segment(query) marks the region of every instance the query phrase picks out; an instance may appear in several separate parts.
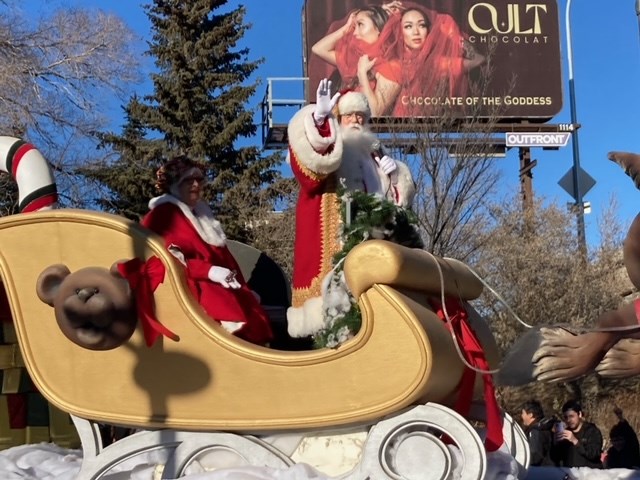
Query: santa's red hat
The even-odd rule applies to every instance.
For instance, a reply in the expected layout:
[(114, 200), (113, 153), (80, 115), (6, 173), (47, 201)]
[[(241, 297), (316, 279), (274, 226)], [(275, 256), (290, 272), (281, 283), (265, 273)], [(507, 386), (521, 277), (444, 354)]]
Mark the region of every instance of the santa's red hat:
[(369, 103), (366, 97), (363, 93), (351, 90), (347, 90), (339, 97), (337, 105), (337, 115), (343, 115), (358, 112), (363, 113), (367, 118), (370, 118), (371, 114)]

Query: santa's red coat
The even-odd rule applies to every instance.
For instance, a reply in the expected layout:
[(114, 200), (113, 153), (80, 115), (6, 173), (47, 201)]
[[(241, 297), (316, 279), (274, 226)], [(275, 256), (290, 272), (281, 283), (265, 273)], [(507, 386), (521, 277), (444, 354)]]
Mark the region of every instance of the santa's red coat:
[[(293, 288), (292, 303), (293, 307), (300, 307), (304, 302), (321, 294), (321, 283), (325, 274), (332, 269), (332, 258), (340, 249), (338, 232), (341, 224), (339, 199), (336, 193), (337, 185), (337, 177), (333, 174), (340, 164), (342, 153), (341, 141), (336, 148), (335, 124), (330, 126), (328, 122), (320, 128), (308, 125), (311, 120), (310, 110), (306, 108), (307, 117), (294, 117), (290, 125), (290, 160), (292, 171), (300, 186), (299, 196), (296, 207), (296, 234), (294, 250)], [(314, 135), (311, 140), (303, 136), (305, 131), (312, 131)], [(293, 133), (296, 127), (302, 132)], [(295, 148), (300, 144), (303, 148)]]

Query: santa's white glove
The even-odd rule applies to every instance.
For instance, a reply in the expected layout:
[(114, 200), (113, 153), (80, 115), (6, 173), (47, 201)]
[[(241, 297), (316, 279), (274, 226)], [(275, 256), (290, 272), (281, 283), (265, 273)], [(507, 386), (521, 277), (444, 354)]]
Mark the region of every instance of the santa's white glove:
[(241, 286), (236, 277), (236, 272), (230, 270), (224, 267), (212, 266), (208, 273), (208, 278), (213, 282), (221, 284), (225, 288), (239, 289)]
[(323, 123), (325, 119), (331, 112), (341, 95), (338, 91), (332, 98), (331, 93), (331, 86), (332, 82), (326, 78), (325, 78), (320, 81), (317, 91), (316, 103), (313, 115), (315, 123), (319, 125)]
[(376, 156), (375, 159), (379, 166), (382, 172), (387, 175), (390, 175), (397, 170), (397, 165), (396, 161), (387, 155), (385, 155), (381, 158)]

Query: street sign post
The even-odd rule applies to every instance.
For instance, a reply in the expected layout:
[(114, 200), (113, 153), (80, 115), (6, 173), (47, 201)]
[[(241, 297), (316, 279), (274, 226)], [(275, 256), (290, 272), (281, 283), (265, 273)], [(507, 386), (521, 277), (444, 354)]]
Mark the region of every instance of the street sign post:
[(564, 147), (566, 146), (571, 135), (571, 132), (555, 132), (551, 133), (545, 132), (509, 132), (505, 133), (506, 147), (542, 147), (553, 148)]

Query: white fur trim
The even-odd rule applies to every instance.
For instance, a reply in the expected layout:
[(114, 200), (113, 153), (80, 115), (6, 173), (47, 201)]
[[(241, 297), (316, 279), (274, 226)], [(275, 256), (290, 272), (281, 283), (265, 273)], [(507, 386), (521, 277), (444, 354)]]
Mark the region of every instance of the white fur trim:
[(219, 221), (214, 218), (212, 210), (204, 202), (200, 201), (194, 207), (193, 211), (184, 203), (174, 196), (169, 194), (167, 194), (153, 198), (149, 203), (149, 208), (153, 209), (165, 203), (170, 203), (177, 206), (194, 227), (201, 238), (207, 243), (214, 246), (224, 246), (226, 243), (226, 236), (223, 231)]
[(246, 322), (223, 321), (222, 321), (220, 321), (221, 326), (228, 332), (233, 334), (235, 332), (242, 328), (246, 323)]
[(338, 101), (338, 110), (340, 115), (358, 112), (364, 113), (368, 119), (371, 115), (371, 112), (368, 100), (364, 94), (360, 92), (349, 91), (341, 96)]
[(391, 187), (396, 189), (398, 193), (398, 199), (395, 203), (402, 207), (407, 208), (411, 206), (416, 192), (415, 184), (410, 170), (407, 165), (400, 161), (396, 161), (397, 165), (397, 171), (392, 173), (392, 178), (394, 185)]
[(48, 205), (46, 205), (34, 211), (46, 211), (56, 209), (58, 208), (58, 202), (53, 202), (52, 204)]
[[(319, 133), (312, 116), (314, 105), (308, 105), (296, 113), (289, 123), (288, 128), (288, 139), (291, 150), (303, 167), (320, 176), (325, 176), (337, 170), (341, 162), (343, 149), (341, 136), (337, 134), (338, 125), (336, 120), (332, 116), (327, 117), (331, 133), (330, 137), (322, 137)], [(334, 146), (330, 152), (326, 153), (330, 146)]]
[(287, 310), (288, 332), (290, 336), (295, 338), (300, 337), (305, 337), (315, 333), (324, 327), (323, 305), (323, 301), (322, 297), (314, 297), (305, 301), (301, 307), (289, 307)]

